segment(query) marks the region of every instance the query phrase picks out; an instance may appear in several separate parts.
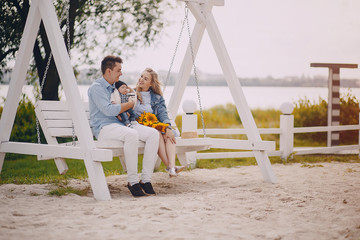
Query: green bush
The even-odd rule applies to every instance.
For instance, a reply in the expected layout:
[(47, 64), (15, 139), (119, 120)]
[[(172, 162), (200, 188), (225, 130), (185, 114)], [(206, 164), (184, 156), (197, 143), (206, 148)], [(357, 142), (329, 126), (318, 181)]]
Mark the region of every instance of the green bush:
[[(231, 104), (224, 105), (218, 105), (211, 108), (203, 111), (204, 122), (205, 128), (225, 128), (240, 127), (241, 125), (241, 121), (239, 116), (237, 112), (236, 106), (232, 104)], [(180, 131), (181, 133), (182, 125), (182, 116), (178, 115), (175, 120), (176, 124)], [(201, 115), (199, 111), (194, 112), (198, 115), (198, 128), (200, 129), (202, 128), (202, 124)]]
[[(328, 104), (324, 99), (320, 98), (317, 104), (316, 102), (311, 103), (308, 99), (300, 99), (296, 104), (293, 112), (294, 118), (294, 123), (295, 127), (327, 126), (327, 110)], [(359, 124), (358, 117), (359, 119), (359, 103), (355, 96), (354, 96), (349, 92), (340, 98), (340, 125), (354, 125)], [(312, 133), (296, 134), (295, 137), (302, 140), (309, 140), (320, 143), (326, 144), (327, 138), (327, 132), (320, 132), (318, 133)], [(354, 144), (358, 143), (358, 131), (354, 130), (355, 131), (340, 131), (340, 144)]]
[[(294, 117), (294, 126), (297, 127), (323, 126), (327, 126), (327, 103), (324, 99), (320, 98), (317, 104), (316, 102), (311, 103), (309, 99), (305, 98), (306, 99), (300, 99), (295, 105), (293, 113)], [(327, 137), (327, 132), (317, 132), (315, 133), (306, 133), (296, 134), (295, 137), (302, 140), (307, 140), (311, 139), (321, 143), (326, 143)]]
[[(12, 131), (10, 137), (10, 141), (23, 142), (27, 142), (36, 143), (38, 142), (37, 138), (36, 121), (34, 106), (30, 99), (24, 94), (23, 94), (21, 98), (18, 106), (16, 115)], [(7, 154), (5, 159), (12, 159), (17, 158), (17, 155), (11, 154)], [(43, 134), (40, 127), (41, 142), (43, 143), (45, 142)], [(0, 107), (0, 116), (2, 115), (3, 107)]]
[[(356, 98), (355, 96), (354, 96), (349, 93), (348, 92), (345, 96), (340, 99), (340, 125), (355, 125), (359, 124), (359, 102)], [(357, 130), (352, 130), (350, 131), (340, 131), (340, 143), (343, 144), (356, 144), (360, 141), (358, 139), (359, 135)]]
[(36, 119), (34, 110), (34, 106), (27, 96), (23, 95), (19, 103), (15, 119), (13, 128), (11, 134), (10, 141), (23, 142), (30, 142), (35, 143), (37, 142)]

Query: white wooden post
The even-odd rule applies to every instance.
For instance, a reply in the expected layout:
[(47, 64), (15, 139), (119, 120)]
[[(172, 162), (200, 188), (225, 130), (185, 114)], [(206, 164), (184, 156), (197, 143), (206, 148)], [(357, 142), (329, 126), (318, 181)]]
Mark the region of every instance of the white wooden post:
[[(17, 109), (21, 94), (22, 88), (25, 82), (27, 68), (30, 62), (32, 51), (36, 37), (40, 24), (41, 19), (40, 14), (38, 8), (39, 1), (32, 1), (32, 4), (28, 14), (27, 20), (22, 37), (16, 59), (16, 63), (14, 68), (11, 74), (11, 79), (8, 90), (1, 117), (0, 124), (0, 143), (9, 141)], [(0, 173), (4, 162), (5, 153), (1, 152), (0, 155)]]
[[(197, 134), (197, 115), (195, 114), (194, 113), (196, 109), (196, 102), (192, 100), (185, 100), (183, 103), (183, 109), (185, 113), (182, 116), (182, 138), (191, 138), (198, 137)], [(185, 155), (185, 159), (183, 159), (183, 156), (178, 156), (181, 165), (185, 166), (185, 165), (190, 167), (191, 168), (195, 168), (197, 160), (196, 155), (196, 151), (192, 151), (194, 152), (186, 152)]]
[(294, 143), (294, 116), (292, 115), (291, 114), (293, 110), (293, 104), (286, 102), (281, 105), (280, 110), (282, 111), (283, 115), (280, 116), (280, 127), (281, 131), (280, 136), (280, 145), (281, 157), (283, 161), (286, 161), (293, 151)]
[[(360, 129), (358, 135), (359, 135), (358, 138), (358, 143), (360, 146)], [(359, 116), (358, 120), (359, 122), (359, 127), (360, 125), (360, 113), (359, 111)], [(360, 157), (360, 148), (359, 150), (359, 159)], [(360, 111), (360, 102), (359, 104), (359, 109)]]

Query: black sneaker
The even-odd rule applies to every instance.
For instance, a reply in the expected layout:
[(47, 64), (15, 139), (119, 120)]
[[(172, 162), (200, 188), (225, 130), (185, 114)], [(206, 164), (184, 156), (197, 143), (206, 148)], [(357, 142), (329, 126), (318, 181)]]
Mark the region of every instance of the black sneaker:
[(142, 190), (142, 189), (138, 183), (133, 185), (132, 187), (128, 182), (128, 186), (127, 186), (133, 196), (136, 197), (146, 196)]
[(154, 195), (156, 194), (153, 188), (151, 183), (150, 182), (144, 183), (143, 183), (140, 181), (139, 183), (141, 187), (145, 192), (145, 193), (150, 195)]

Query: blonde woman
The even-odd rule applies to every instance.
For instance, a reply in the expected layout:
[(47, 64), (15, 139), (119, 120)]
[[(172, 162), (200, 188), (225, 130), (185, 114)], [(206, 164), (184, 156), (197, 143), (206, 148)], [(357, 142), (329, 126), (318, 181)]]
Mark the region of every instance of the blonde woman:
[(134, 110), (137, 119), (145, 112), (153, 113), (157, 118), (159, 122), (165, 123), (170, 125), (166, 129), (164, 133), (159, 131), (160, 137), (158, 155), (165, 165), (170, 177), (175, 177), (181, 171), (186, 167), (184, 166), (175, 166), (175, 158), (176, 142), (175, 135), (179, 135), (171, 127), (170, 119), (168, 115), (163, 95), (157, 73), (150, 68), (146, 68), (142, 73), (138, 81), (136, 86), (136, 90), (138, 102)]

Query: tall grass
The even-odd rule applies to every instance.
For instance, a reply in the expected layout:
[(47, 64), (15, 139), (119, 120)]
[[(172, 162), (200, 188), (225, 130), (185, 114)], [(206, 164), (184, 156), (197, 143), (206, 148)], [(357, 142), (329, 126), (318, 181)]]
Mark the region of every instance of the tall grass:
[[(308, 98), (303, 98), (294, 103), (294, 108), (293, 112), (294, 118), (294, 127), (327, 126), (327, 103), (324, 99), (320, 98), (316, 101), (311, 102)], [(243, 126), (235, 105), (231, 104), (227, 104), (226, 106), (216, 106), (208, 110), (203, 111), (203, 113), (205, 124), (205, 128), (243, 128)], [(349, 92), (341, 96), (340, 101), (340, 125), (354, 125), (359, 124), (359, 102), (357, 98)], [(258, 128), (279, 128), (281, 111), (274, 109), (253, 109), (251, 111)], [(294, 142), (295, 146), (325, 146), (326, 144), (327, 132), (320, 132), (318, 133), (303, 133), (295, 134)], [(354, 130), (352, 131), (340, 131), (340, 144), (358, 144), (358, 131)], [(239, 139), (246, 139), (246, 136), (242, 135), (217, 135), (212, 137)], [(277, 147), (278, 145), (279, 135), (266, 135), (261, 136), (263, 140), (270, 140), (277, 141)], [(177, 126), (181, 129), (181, 122), (182, 116), (177, 116), (176, 121)], [(197, 111), (198, 116), (198, 128), (202, 128), (202, 124), (199, 111)]]

